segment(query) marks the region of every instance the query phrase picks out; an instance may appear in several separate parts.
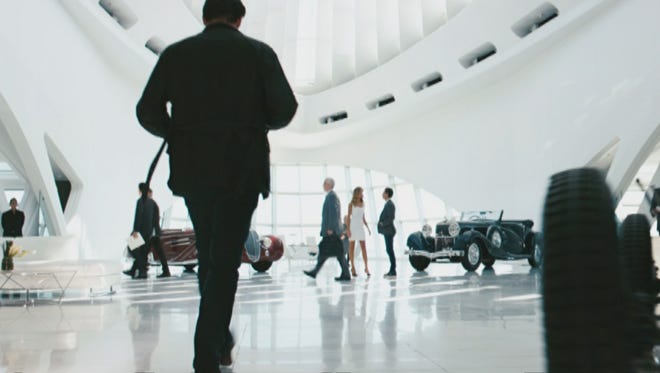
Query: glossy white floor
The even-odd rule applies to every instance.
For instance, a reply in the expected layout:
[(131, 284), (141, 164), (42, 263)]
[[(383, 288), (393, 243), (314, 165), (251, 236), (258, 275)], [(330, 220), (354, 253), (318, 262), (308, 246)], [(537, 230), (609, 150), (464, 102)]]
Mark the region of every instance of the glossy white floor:
[[(526, 261), (497, 262), (493, 270), (467, 274), (459, 264), (432, 263), (426, 273), (416, 273), (403, 257), (398, 264), (399, 277), (392, 281), (381, 278), (388, 265), (383, 259), (371, 263), (372, 276), (368, 278), (362, 273), (350, 283), (336, 283), (333, 279), (339, 269), (335, 261), (328, 261), (315, 281), (300, 272), (312, 263), (280, 261), (266, 274), (256, 274), (246, 265), (242, 267), (233, 324), (237, 341), (234, 364), (222, 372), (305, 372), (480, 372), (544, 372), (544, 363), (541, 303), (539, 298), (540, 274), (529, 267)], [(113, 297), (75, 299), (69, 295), (61, 305), (38, 303), (33, 306), (0, 306), (0, 372), (191, 372), (192, 343), (198, 303), (196, 276), (176, 273), (175, 277), (156, 280), (154, 272), (148, 280), (124, 280)]]

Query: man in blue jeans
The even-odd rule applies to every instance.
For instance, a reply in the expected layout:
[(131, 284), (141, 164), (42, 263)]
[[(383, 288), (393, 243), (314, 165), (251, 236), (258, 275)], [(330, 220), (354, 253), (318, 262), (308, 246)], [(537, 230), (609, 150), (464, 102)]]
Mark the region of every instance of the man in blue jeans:
[(391, 278), (396, 277), (396, 261), (393, 248), (393, 240), (396, 230), (394, 225), (395, 213), (395, 206), (391, 199), (393, 195), (393, 190), (388, 187), (383, 190), (382, 197), (386, 202), (380, 216), (378, 224), (378, 232), (384, 236), (387, 254), (390, 262), (390, 270), (383, 276), (386, 278)]
[(247, 11), (240, 0), (206, 0), (203, 9), (204, 30), (200, 33), (171, 45), (162, 52), (137, 106), (137, 115), (141, 125), (152, 134), (167, 139), (170, 164), (170, 177), (168, 183), (174, 194), (184, 197), (196, 235), (199, 286), (201, 297), (194, 341), (194, 372), (220, 372), (219, 365), (231, 365), (234, 340), (229, 329), (236, 291), (243, 244), (247, 237), (259, 194), (266, 198), (270, 190), (270, 171), (268, 131), (287, 127), (297, 109), (297, 102), (274, 51), (266, 44), (246, 36), (238, 30)]

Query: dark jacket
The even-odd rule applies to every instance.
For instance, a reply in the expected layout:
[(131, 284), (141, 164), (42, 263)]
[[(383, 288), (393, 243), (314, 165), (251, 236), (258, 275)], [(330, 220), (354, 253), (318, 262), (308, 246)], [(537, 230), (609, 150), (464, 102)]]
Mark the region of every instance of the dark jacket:
[(2, 214), (1, 223), (3, 231), (3, 237), (22, 237), (22, 229), (25, 220), (25, 216), (23, 212), (19, 210), (12, 212), (12, 210), (8, 210)]
[(652, 216), (657, 218), (657, 223), (656, 227), (658, 232), (660, 232), (660, 216), (655, 212), (655, 208), (660, 205), (660, 188), (655, 188), (657, 189), (654, 189), (653, 197), (651, 201), (651, 203), (650, 212)]
[[(142, 126), (152, 134), (169, 139), (168, 151), (170, 158), (170, 178), (168, 183), (174, 194), (184, 196), (194, 192), (220, 189), (235, 192), (248, 190), (261, 192), (267, 197), (270, 187), (268, 130), (283, 128), (291, 121), (297, 109), (297, 102), (274, 52), (268, 45), (250, 38), (228, 25), (216, 24), (209, 26), (201, 33), (178, 42), (165, 49), (158, 60), (137, 107), (137, 116)], [(167, 102), (171, 103), (171, 117), (167, 110)]]
[(377, 229), (380, 234), (387, 235), (395, 235), (396, 231), (394, 223), (395, 215), (395, 207), (394, 203), (389, 199), (385, 204), (380, 216)]
[(322, 219), (320, 235), (324, 237), (327, 236), (327, 231), (332, 230), (334, 235), (339, 235), (342, 233), (341, 210), (339, 198), (334, 191), (330, 191), (326, 195), (322, 210)]
[(159, 208), (156, 202), (150, 198), (142, 199), (144, 198), (139, 198), (137, 202), (133, 227), (133, 232), (139, 232), (147, 243), (154, 235), (159, 236), (161, 235), (160, 219)]

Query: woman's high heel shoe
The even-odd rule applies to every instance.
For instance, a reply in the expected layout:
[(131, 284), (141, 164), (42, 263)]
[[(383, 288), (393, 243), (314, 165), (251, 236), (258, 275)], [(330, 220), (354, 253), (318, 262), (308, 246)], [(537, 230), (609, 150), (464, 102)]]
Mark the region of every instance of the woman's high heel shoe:
[(368, 269), (365, 269), (365, 272), (367, 276), (370, 276), (370, 273)]
[(357, 274), (355, 270), (353, 269), (351, 272), (353, 277), (357, 277)]

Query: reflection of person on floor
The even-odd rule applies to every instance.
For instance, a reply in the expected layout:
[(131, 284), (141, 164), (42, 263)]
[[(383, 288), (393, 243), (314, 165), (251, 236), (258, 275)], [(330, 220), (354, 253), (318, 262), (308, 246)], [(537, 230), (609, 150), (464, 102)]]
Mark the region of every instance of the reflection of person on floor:
[(331, 178), (325, 178), (323, 185), (324, 190), (327, 194), (323, 205), (321, 231), (322, 240), (319, 244), (319, 253), (317, 257), (317, 263), (314, 269), (310, 271), (302, 271), (314, 279), (327, 259), (331, 257), (336, 257), (341, 267), (341, 275), (334, 279), (338, 281), (349, 281), (350, 277), (347, 264), (341, 237), (342, 231), (340, 218), (341, 214), (340, 209), (340, 202), (338, 197), (334, 190), (334, 180)]
[(371, 359), (367, 354), (366, 348), (367, 340), (367, 332), (373, 331), (373, 326), (367, 316), (367, 309), (369, 290), (369, 282), (366, 282), (362, 290), (359, 308), (357, 307), (358, 297), (358, 293), (352, 296), (348, 296), (346, 300), (346, 310), (345, 315), (347, 318), (347, 330), (348, 332), (347, 341), (351, 355), (349, 360), (355, 362), (357, 367), (356, 371), (363, 371), (368, 365)]
[(330, 304), (330, 297), (321, 294), (321, 290), (317, 290), (318, 298), (319, 316), (321, 331), (321, 345), (323, 368), (322, 372), (337, 372), (342, 362), (344, 323), (344, 314), (346, 297), (352, 297), (352, 295), (340, 295), (339, 299), (336, 305)]
[(151, 371), (151, 359), (154, 351), (158, 344), (160, 328), (160, 304), (155, 303), (151, 304), (143, 304), (131, 305), (128, 309), (127, 313), (132, 339), (134, 354), (134, 363), (136, 372), (147, 372)]
[(25, 220), (25, 216), (23, 212), (17, 209), (18, 203), (16, 198), (12, 198), (10, 201), (10, 209), (2, 214), (1, 223), (3, 231), (3, 237), (23, 237), (22, 230)]
[[(397, 333), (397, 319), (395, 313), (395, 301), (388, 301), (386, 304), (384, 319), (379, 323), (379, 328), (382, 340), (387, 350), (386, 357), (386, 364), (389, 366), (396, 361)], [(390, 286), (390, 294), (389, 298), (391, 299), (396, 297), (396, 288), (393, 282), (389, 282)]]
[[(135, 258), (132, 268), (123, 272), (134, 278), (147, 278), (147, 257), (149, 249), (149, 245), (154, 243), (153, 237), (161, 235), (159, 208), (155, 201), (149, 197), (149, 189), (145, 183), (140, 183), (138, 187), (139, 189), (140, 197), (137, 201), (132, 235), (136, 238), (141, 235), (145, 242), (145, 244), (131, 251), (131, 255)], [(169, 269), (167, 274), (169, 276)]]

